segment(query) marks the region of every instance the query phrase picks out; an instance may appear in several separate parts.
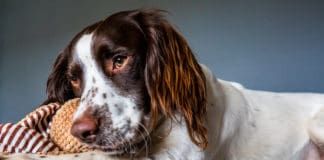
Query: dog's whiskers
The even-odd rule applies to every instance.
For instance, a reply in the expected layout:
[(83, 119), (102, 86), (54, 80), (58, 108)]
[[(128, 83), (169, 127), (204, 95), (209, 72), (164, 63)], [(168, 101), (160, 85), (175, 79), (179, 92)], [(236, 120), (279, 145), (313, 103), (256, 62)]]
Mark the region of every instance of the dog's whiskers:
[(142, 147), (145, 147), (145, 156), (148, 157), (149, 152), (149, 148), (150, 144), (149, 146), (148, 141), (151, 142), (151, 140), (150, 135), (148, 131), (144, 125), (140, 123), (137, 123), (139, 126), (143, 128), (144, 132), (144, 134), (140, 129), (136, 129), (138, 132), (142, 137), (144, 142), (144, 146)]

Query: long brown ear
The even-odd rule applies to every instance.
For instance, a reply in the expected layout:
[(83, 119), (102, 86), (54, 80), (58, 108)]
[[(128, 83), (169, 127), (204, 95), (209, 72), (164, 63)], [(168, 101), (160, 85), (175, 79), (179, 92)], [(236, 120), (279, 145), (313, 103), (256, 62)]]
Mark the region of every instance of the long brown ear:
[(154, 10), (147, 11), (139, 11), (135, 17), (146, 35), (147, 41), (147, 50), (145, 74), (146, 85), (151, 99), (151, 109), (152, 117), (155, 118), (154, 123), (156, 122), (157, 115), (161, 112), (169, 118), (175, 118), (175, 112), (181, 113), (185, 119), (191, 140), (196, 144), (202, 148), (206, 148), (207, 144), (207, 130), (204, 125), (206, 113), (206, 85), (205, 77), (200, 66), (194, 56), (186, 41), (169, 23), (163, 16), (160, 11)]
[(49, 76), (47, 82), (47, 90), (46, 88), (48, 98), (43, 103), (43, 104), (47, 104), (52, 102), (56, 102), (63, 103), (68, 100), (74, 98), (75, 96), (73, 92), (72, 87), (67, 77), (67, 73), (69, 62), (69, 58), (72, 58), (71, 53), (73, 46), (76, 42), (83, 34), (87, 33), (91, 33), (102, 21), (99, 21), (85, 28), (80, 32), (76, 34), (76, 35), (70, 42), (66, 48), (59, 54), (54, 63), (52, 71)]
[(73, 98), (74, 94), (70, 84), (67, 78), (66, 71), (67, 73), (68, 61), (68, 53), (66, 48), (62, 53), (59, 54), (54, 63), (52, 71), (49, 76), (47, 82), (47, 90), (46, 88), (48, 98), (47, 99), (43, 104), (47, 104), (53, 102), (57, 102), (62, 103), (69, 99)]

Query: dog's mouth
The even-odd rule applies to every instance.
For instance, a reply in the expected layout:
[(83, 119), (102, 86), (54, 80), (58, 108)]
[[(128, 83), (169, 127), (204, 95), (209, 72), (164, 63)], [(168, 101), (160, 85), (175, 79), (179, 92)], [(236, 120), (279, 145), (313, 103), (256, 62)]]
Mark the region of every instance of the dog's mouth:
[[(135, 136), (131, 139), (125, 140), (121, 143), (118, 143), (114, 145), (103, 143), (103, 141), (98, 141), (95, 143), (90, 145), (95, 149), (97, 149), (102, 151), (107, 152), (112, 155), (130, 155), (146, 154), (146, 155), (150, 152), (151, 140), (153, 129), (150, 129), (144, 128), (144, 131), (140, 131), (140, 129), (138, 129), (136, 133), (135, 131)], [(157, 129), (162, 123), (165, 119), (164, 117), (160, 117), (156, 126)]]

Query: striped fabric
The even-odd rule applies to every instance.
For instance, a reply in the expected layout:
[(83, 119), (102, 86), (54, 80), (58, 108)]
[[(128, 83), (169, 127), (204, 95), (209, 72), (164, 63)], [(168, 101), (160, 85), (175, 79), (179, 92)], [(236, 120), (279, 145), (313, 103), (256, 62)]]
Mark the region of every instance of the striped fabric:
[(50, 103), (52, 104), (45, 105), (38, 108), (33, 112), (26, 116), (26, 117), (16, 124), (9, 123), (5, 124), (0, 124), (0, 152), (9, 153), (40, 153), (45, 154), (51, 152), (56, 152), (60, 150), (51, 140), (49, 136), (50, 123), (52, 117), (60, 107), (60, 105), (56, 103)]

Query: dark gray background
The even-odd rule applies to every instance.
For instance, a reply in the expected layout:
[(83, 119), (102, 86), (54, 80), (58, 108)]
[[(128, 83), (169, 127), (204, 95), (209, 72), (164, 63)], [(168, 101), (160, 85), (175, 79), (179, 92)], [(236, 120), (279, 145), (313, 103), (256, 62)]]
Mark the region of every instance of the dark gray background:
[(249, 88), (275, 91), (293, 91), (324, 92), (324, 0), (218, 0), (202, 1), (194, 0), (188, 1), (128, 0), (111, 1), (103, 0), (54, 0), (0, 0), (0, 87), (0, 122), (17, 121), (33, 109), (45, 99), (45, 83), (51, 67), (58, 52), (63, 49), (72, 37), (85, 26), (101, 19), (117, 11), (145, 7), (153, 7), (165, 9), (171, 12), (170, 19), (185, 36), (201, 62), (207, 64), (217, 76), (223, 79), (241, 82)]

